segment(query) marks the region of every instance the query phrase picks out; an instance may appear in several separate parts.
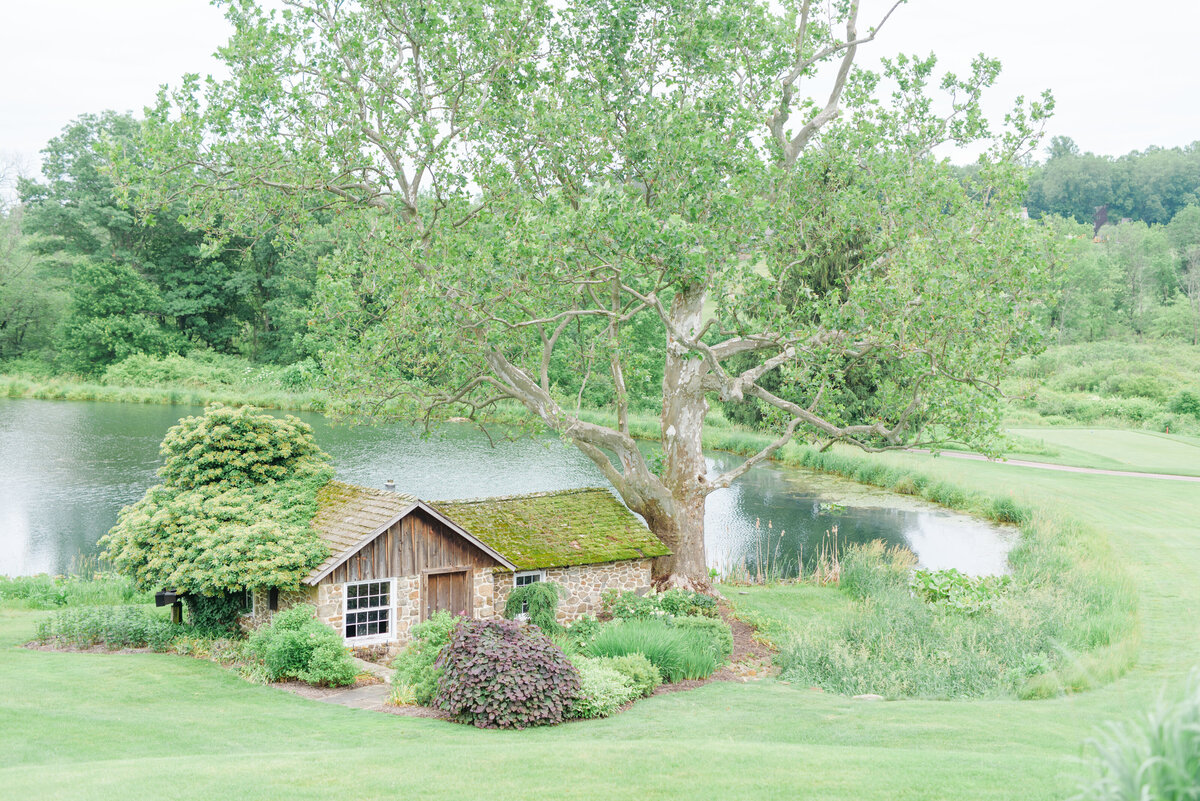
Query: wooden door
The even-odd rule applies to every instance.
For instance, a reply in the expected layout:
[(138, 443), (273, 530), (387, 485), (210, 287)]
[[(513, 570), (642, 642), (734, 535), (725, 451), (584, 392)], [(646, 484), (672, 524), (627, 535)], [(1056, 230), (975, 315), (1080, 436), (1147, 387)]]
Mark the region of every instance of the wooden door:
[(427, 576), (425, 600), (425, 619), (441, 609), (459, 616), (470, 616), (473, 608), (468, 569), (443, 572), (431, 573)]

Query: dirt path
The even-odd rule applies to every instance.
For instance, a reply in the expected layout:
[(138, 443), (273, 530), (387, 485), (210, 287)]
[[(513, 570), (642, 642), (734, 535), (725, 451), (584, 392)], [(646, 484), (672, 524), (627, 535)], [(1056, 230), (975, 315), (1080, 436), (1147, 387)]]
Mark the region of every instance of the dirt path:
[[(1200, 476), (1190, 476), (1174, 474), (1116, 470), (1072, 466), (1041, 462), (1010, 459), (1000, 460), (991, 458), (978, 454), (946, 451), (942, 451), (939, 456), (977, 461), (995, 461), (1010, 465), (1067, 472), (1125, 477), (1158, 479), (1200, 483)], [(908, 451), (919, 453), (931, 453), (926, 449), (914, 449)]]

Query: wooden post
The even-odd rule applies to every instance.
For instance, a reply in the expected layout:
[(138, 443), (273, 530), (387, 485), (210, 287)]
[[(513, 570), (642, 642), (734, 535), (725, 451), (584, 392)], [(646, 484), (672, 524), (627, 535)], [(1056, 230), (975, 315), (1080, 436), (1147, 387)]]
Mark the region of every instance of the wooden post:
[(183, 620), (183, 606), (182, 602), (177, 600), (171, 606), (171, 622), (174, 624), (182, 624)]

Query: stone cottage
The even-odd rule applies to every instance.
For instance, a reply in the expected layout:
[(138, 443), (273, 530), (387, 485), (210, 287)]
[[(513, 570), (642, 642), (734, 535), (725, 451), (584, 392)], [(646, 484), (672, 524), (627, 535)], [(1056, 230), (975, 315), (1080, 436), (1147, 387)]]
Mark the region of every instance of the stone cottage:
[(302, 591), (281, 596), (264, 591), (254, 598), (255, 618), (303, 599), (316, 604), (319, 618), (343, 635), (348, 645), (403, 644), (412, 626), (440, 609), (480, 619), (501, 616), (512, 588), (539, 581), (556, 581), (566, 590), (557, 615), (565, 623), (587, 613), (597, 613), (604, 590), (640, 590), (650, 587), (652, 558), (669, 554), (667, 547), (607, 489), (589, 488), (481, 499), (426, 502), (402, 493), (332, 482), (318, 492), (318, 510), (312, 525), (332, 554), (303, 580)]

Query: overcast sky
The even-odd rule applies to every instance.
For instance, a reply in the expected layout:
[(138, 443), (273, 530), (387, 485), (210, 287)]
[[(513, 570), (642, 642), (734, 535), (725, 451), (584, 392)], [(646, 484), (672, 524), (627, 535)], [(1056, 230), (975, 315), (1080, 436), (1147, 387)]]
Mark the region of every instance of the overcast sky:
[[(1134, 4), (1099, 0), (912, 0), (893, 16), (861, 63), (874, 63), (880, 54), (937, 52), (943, 65), (964, 71), (973, 54), (983, 52), (1001, 59), (1005, 70), (993, 99), (992, 114), (1001, 115), (1018, 93), (1033, 96), (1050, 87), (1059, 103), (1048, 133), (1070, 135), (1083, 149), (1114, 156), (1150, 146), (1176, 147), (1200, 139), (1200, 77), (1193, 38), (1200, 27), (1200, 3), (1195, 0), (1142, 0)], [(207, 73), (221, 69), (211, 53), (226, 40), (229, 31), (220, 10), (201, 0), (34, 0), (5, 5), (0, 51), (0, 159), (17, 158), (36, 171), (39, 150), (76, 115), (110, 109), (140, 113), (162, 83), (175, 84), (185, 72)], [(863, 29), (884, 9), (890, 0), (864, 0)]]

